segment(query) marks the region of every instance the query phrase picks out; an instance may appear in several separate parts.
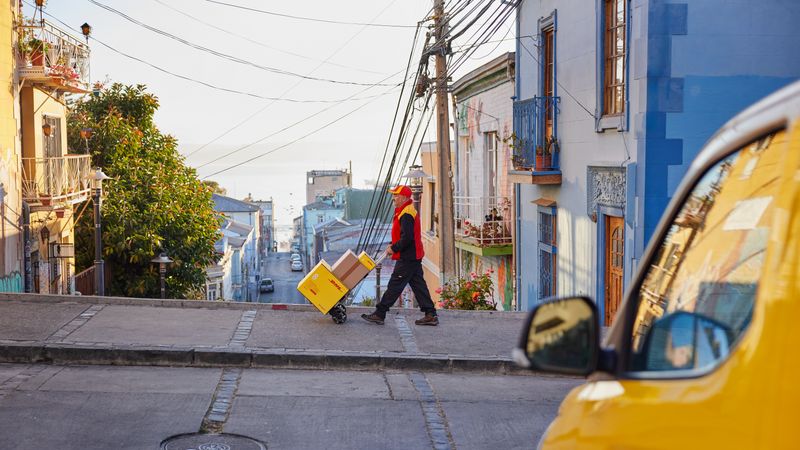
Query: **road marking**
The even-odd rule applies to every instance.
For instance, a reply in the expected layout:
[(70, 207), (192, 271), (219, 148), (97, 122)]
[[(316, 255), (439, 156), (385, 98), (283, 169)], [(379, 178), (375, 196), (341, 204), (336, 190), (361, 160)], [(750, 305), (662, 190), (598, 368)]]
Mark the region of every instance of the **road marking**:
[(236, 394), (243, 370), (240, 368), (227, 368), (222, 371), (221, 376), (210, 405), (204, 417), (199, 431), (202, 433), (222, 433), (226, 421), (229, 416), (234, 398)]
[(0, 398), (4, 397), (9, 393), (15, 390), (25, 382), (34, 377), (50, 366), (40, 364), (38, 365), (32, 365), (27, 367), (21, 372), (0, 384)]
[(244, 347), (250, 335), (257, 312), (256, 310), (248, 310), (243, 312), (235, 332), (229, 343), (229, 347)]
[(429, 436), (431, 440), (432, 447), (437, 450), (442, 450), (446, 449), (451, 450), (455, 448), (450, 430), (444, 412), (435, 395), (432, 388), (424, 374), (417, 372), (413, 372), (408, 375), (412, 383), (419, 394), (421, 406)]
[(104, 305), (92, 305), (74, 319), (56, 331), (46, 339), (46, 342), (60, 342), (67, 338), (71, 334), (84, 325), (106, 306)]
[(402, 344), (406, 353), (418, 354), (419, 352), (413, 333), (403, 315), (399, 314), (395, 316), (396, 325), (399, 332)]

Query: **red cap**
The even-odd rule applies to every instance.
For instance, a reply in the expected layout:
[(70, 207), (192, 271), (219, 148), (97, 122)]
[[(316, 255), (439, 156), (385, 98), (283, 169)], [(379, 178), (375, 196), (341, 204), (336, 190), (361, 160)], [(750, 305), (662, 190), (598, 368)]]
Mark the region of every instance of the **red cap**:
[(392, 189), (389, 189), (389, 192), (394, 195), (399, 195), (407, 197), (412, 197), (412, 191), (410, 187), (404, 185), (400, 185)]

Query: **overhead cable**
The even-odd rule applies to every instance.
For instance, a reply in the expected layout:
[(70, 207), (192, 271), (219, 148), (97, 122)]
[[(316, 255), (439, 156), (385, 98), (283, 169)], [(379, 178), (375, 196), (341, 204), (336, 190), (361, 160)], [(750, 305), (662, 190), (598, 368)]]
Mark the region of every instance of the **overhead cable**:
[(333, 24), (350, 25), (356, 25), (372, 27), (395, 28), (415, 28), (417, 25), (387, 24), (340, 21), (327, 19), (323, 19), (299, 16), (258, 9), (214, 0), (206, 0), (207, 2), (263, 14), (300, 20)]
[[(261, 65), (248, 60), (244, 59), (194, 43), (165, 31), (144, 23), (122, 12), (95, 0), (86, 0), (89, 2), (101, 8), (111, 12), (141, 27), (195, 49), (235, 63), (252, 67), (272, 73), (289, 76), (297, 77), (309, 80), (338, 84), (362, 86), (371, 86), (375, 83), (368, 83), (352, 81), (340, 80), (309, 76), (300, 74), (282, 69)], [(386, 84), (386, 86), (398, 86), (396, 85)]]

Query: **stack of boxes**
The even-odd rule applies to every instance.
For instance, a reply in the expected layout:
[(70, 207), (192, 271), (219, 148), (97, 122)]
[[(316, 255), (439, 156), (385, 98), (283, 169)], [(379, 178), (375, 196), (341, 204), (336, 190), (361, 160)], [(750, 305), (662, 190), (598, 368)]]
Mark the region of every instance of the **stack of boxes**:
[(356, 287), (377, 264), (365, 251), (358, 255), (348, 249), (331, 267), (322, 259), (298, 284), (297, 289), (320, 311), (325, 314), (343, 298), (348, 291)]

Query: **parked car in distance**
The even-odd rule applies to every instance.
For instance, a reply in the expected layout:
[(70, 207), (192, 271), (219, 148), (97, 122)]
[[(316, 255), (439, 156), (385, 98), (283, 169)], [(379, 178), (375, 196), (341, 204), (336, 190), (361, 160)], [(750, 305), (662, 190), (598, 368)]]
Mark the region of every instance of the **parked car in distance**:
[(301, 261), (301, 256), (297, 253), (292, 253), (290, 257), (290, 261)]
[(684, 449), (734, 448), (765, 449), (798, 448), (792, 429), (796, 424), (800, 385), (795, 381), (800, 365), (795, 343), (800, 342), (800, 204), (800, 82), (796, 82), (748, 108), (726, 124), (708, 141), (688, 170), (651, 239), (604, 342), (600, 344), (600, 317), (593, 299), (579, 295), (540, 303), (531, 313), (513, 357), (518, 364), (539, 371), (589, 376), (587, 383), (572, 390), (563, 401), (557, 415), (538, 443), (540, 449), (613, 448)]
[(291, 270), (294, 271), (302, 271), (303, 269), (303, 265), (301, 261), (297, 260), (296, 261), (292, 261), (291, 266)]
[(260, 281), (259, 286), (259, 292), (274, 292), (274, 284), (272, 279), (270, 278), (265, 278)]

